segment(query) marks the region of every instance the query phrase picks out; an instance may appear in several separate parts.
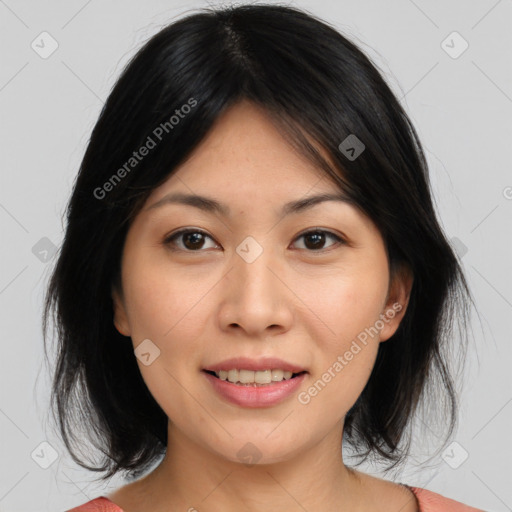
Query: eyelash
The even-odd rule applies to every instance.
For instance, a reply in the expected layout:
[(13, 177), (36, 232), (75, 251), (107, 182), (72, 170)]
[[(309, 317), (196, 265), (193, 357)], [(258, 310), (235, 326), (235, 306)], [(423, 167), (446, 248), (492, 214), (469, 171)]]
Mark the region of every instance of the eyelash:
[[(185, 228), (165, 237), (163, 241), (164, 244), (170, 246), (174, 245), (174, 241), (185, 234), (195, 233), (199, 233), (213, 240), (215, 240), (205, 232), (199, 229), (193, 229)], [(315, 234), (322, 233), (336, 240), (338, 244), (346, 244), (345, 240), (341, 237), (333, 232), (321, 229), (314, 229), (304, 232), (297, 236), (295, 240), (311, 234)], [(192, 253), (197, 252), (203, 252), (203, 249), (196, 250), (192, 250), (176, 248), (170, 248), (174, 251), (179, 251)], [(330, 250), (333, 246), (326, 249), (313, 250), (301, 249), (313, 253), (322, 253)]]

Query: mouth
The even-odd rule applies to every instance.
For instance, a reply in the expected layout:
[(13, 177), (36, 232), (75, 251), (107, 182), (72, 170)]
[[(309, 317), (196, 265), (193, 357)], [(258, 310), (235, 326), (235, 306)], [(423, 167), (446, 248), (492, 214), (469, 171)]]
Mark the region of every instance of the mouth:
[(279, 369), (270, 369), (259, 371), (241, 369), (223, 370), (216, 371), (204, 369), (202, 371), (220, 380), (225, 381), (239, 386), (252, 387), (258, 387), (271, 386), (281, 382), (294, 379), (309, 372), (305, 370), (297, 372), (286, 371)]
[[(222, 362), (214, 368), (206, 368), (201, 371), (217, 396), (226, 401), (239, 407), (248, 408), (265, 408), (277, 406), (297, 392), (303, 384), (309, 372), (282, 362), (281, 367), (272, 365), (273, 369), (268, 369), (268, 366), (253, 362), (252, 366), (257, 368), (253, 370), (246, 370), (243, 365), (240, 370), (233, 368), (231, 360), (229, 366)], [(287, 370), (283, 370), (282, 366), (288, 366)]]

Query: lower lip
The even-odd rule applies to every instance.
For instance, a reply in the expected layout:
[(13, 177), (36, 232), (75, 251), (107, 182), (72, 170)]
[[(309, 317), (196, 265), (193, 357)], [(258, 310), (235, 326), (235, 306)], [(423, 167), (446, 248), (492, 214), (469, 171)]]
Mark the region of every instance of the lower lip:
[(259, 408), (272, 406), (278, 404), (297, 390), (304, 380), (307, 374), (304, 373), (296, 377), (262, 386), (257, 387), (238, 385), (221, 379), (203, 371), (203, 373), (216, 391), (217, 393), (230, 402), (243, 407), (250, 408)]

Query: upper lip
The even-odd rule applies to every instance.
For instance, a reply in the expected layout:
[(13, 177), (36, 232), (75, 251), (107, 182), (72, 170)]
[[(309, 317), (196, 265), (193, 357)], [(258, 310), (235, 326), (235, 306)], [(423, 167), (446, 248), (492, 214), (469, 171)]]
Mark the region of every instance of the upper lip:
[(294, 373), (306, 371), (303, 367), (297, 365), (278, 358), (270, 357), (263, 357), (256, 359), (252, 359), (245, 357), (238, 357), (222, 361), (218, 363), (210, 365), (204, 368), (204, 370), (217, 372), (223, 370), (227, 371), (233, 369), (244, 369), (256, 371), (261, 371), (269, 369), (280, 369)]

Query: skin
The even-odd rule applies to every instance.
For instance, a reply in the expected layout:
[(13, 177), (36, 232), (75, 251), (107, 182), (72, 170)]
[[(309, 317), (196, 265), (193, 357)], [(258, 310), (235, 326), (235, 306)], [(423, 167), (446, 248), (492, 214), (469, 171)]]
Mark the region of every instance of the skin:
[[(192, 509), (211, 512), (278, 510), (287, 511), (375, 511), (412, 512), (418, 510), (415, 496), (403, 486), (351, 470), (343, 463), (341, 442), (344, 418), (369, 379), (379, 345), (394, 334), (405, 312), (413, 279), (406, 270), (391, 281), (387, 255), (381, 235), (371, 220), (349, 203), (326, 201), (304, 212), (283, 217), (277, 214), (283, 203), (324, 192), (340, 192), (318, 168), (292, 149), (265, 113), (245, 100), (226, 111), (189, 159), (162, 185), (154, 190), (128, 231), (122, 258), (122, 290), (113, 289), (114, 323), (119, 332), (131, 338), (134, 349), (147, 338), (160, 350), (160, 356), (147, 366), (137, 359), (141, 373), (151, 393), (168, 416), (168, 451), (155, 471), (107, 496), (127, 512), (159, 512)], [(252, 409), (230, 404), (217, 395), (200, 369), (234, 356), (275, 356), (299, 365), (310, 372), (298, 391), (306, 391), (351, 345), (352, 341), (397, 302), (402, 308), (326, 386), (307, 404), (300, 404), (295, 393), (276, 406)], [(225, 217), (180, 204), (149, 208), (171, 191), (207, 195), (230, 207), (231, 216)], [(252, 264), (241, 258), (235, 250), (248, 235), (254, 238), (264, 251)], [(236, 455), (247, 442), (254, 443), (262, 457), (248, 468)], [(164, 239), (180, 228), (201, 229), (209, 236), (194, 241), (185, 235), (166, 245)], [(344, 243), (327, 236), (322, 244), (300, 234), (320, 228), (342, 237)]]

